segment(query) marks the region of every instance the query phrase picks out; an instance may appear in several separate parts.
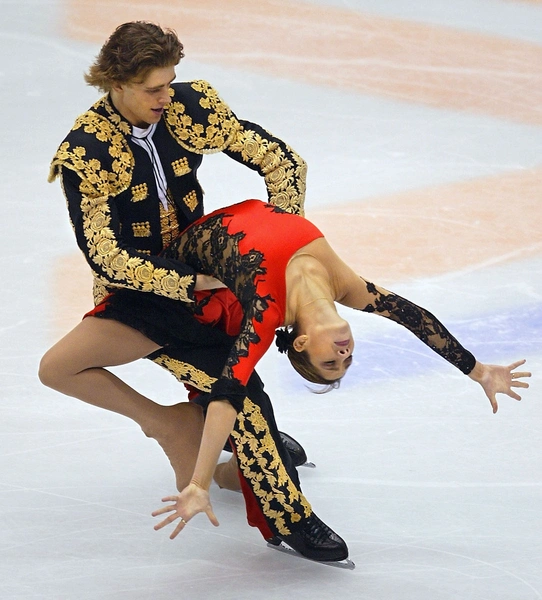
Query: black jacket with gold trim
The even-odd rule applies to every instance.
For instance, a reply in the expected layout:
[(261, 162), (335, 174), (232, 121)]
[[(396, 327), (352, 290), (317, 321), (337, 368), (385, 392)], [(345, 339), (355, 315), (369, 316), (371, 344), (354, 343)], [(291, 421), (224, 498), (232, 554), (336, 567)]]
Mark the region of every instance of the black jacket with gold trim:
[(153, 137), (167, 179), (169, 205), (166, 210), (160, 202), (149, 154), (131, 139), (132, 127), (115, 109), (107, 95), (76, 120), (72, 129), (60, 146), (52, 162), (49, 182), (60, 176), (77, 242), (94, 274), (94, 298), (97, 303), (112, 289), (120, 287), (156, 293), (174, 299), (191, 302), (196, 275), (193, 269), (175, 260), (163, 258), (159, 254), (175, 235), (203, 214), (203, 193), (196, 176), (204, 154), (222, 152), (264, 176), (269, 201), (292, 213), (303, 214), (306, 173), (306, 164), (289, 146), (256, 124), (238, 119), (206, 81), (193, 81), (173, 84), (170, 91), (172, 99), (158, 125)]

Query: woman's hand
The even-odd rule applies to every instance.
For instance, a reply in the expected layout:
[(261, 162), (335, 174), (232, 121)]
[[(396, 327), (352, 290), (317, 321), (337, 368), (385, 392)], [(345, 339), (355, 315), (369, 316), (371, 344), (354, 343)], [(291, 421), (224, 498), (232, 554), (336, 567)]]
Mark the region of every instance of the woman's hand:
[(169, 538), (173, 539), (181, 532), (192, 517), (199, 513), (204, 512), (214, 526), (218, 526), (219, 522), (214, 514), (210, 501), (208, 492), (218, 460), (227, 438), (234, 426), (237, 416), (237, 412), (228, 401), (215, 399), (208, 407), (198, 456), (190, 484), (184, 488), (178, 496), (163, 497), (162, 501), (174, 503), (152, 513), (153, 516), (158, 516), (168, 513), (173, 513), (153, 528), (158, 530), (180, 518), (180, 521)]
[(172, 502), (174, 503), (153, 512), (152, 516), (156, 517), (171, 512), (173, 513), (166, 518), (153, 528), (158, 530), (180, 518), (180, 521), (170, 536), (172, 540), (181, 532), (192, 517), (199, 513), (204, 512), (215, 527), (220, 525), (213, 511), (210, 501), (208, 491), (204, 489), (195, 483), (190, 483), (178, 496), (169, 496), (162, 499), (163, 502)]
[(521, 397), (511, 388), (528, 388), (530, 384), (518, 380), (527, 377), (531, 377), (531, 373), (526, 371), (520, 371), (514, 372), (516, 368), (524, 364), (526, 360), (521, 360), (507, 366), (491, 365), (487, 365), (477, 362), (469, 377), (480, 384), (489, 399), (493, 409), (493, 413), (497, 413), (498, 405), (496, 398), (496, 393), (503, 393), (516, 400), (520, 401)]

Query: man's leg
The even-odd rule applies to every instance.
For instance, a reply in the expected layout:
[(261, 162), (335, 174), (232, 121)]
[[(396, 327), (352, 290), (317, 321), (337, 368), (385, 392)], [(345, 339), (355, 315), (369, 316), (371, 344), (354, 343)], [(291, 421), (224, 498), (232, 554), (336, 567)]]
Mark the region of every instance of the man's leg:
[(171, 463), (176, 475), (178, 490), (183, 489), (188, 483), (192, 474), (199, 447), (203, 425), (203, 411), (199, 406), (186, 402), (170, 406), (162, 406), (140, 394), (104, 367), (116, 366), (132, 362), (157, 350), (159, 346), (134, 329), (115, 320), (87, 317), (47, 352), (40, 363), (39, 376), (42, 383), (62, 393), (79, 399), (95, 406), (121, 414), (135, 421), (147, 436), (154, 438), (163, 448)]
[[(258, 528), (265, 539), (277, 545), (282, 540), (300, 553), (309, 558), (322, 561), (339, 561), (347, 557), (348, 550), (343, 540), (315, 515), (309, 503), (301, 491), (297, 472), (282, 442), (274, 417), (272, 404), (255, 372), (248, 384), (243, 411), (239, 413), (231, 437), (238, 463), (241, 486), (245, 500), (248, 523)], [(167, 369), (181, 381), (196, 387), (204, 392), (209, 390), (215, 378), (220, 374), (228, 352), (228, 347), (214, 349), (193, 347), (177, 347), (156, 352), (150, 358)], [(195, 400), (205, 406), (205, 392)]]
[(247, 397), (244, 404), (244, 409), (238, 418), (231, 436), (239, 468), (241, 485), (247, 509), (247, 517), (250, 524), (259, 528), (265, 540), (280, 534), (288, 534), (312, 514), (312, 508), (302, 492), (298, 473), (281, 439), (270, 398), (266, 393), (262, 381), (255, 372), (247, 385)]

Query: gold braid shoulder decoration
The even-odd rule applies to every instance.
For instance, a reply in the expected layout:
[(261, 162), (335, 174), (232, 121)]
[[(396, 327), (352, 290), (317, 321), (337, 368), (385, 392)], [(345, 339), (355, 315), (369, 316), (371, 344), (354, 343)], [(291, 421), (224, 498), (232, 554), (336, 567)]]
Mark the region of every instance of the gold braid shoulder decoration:
[[(130, 126), (111, 107), (107, 97), (103, 97), (88, 111), (78, 117), (66, 141), (61, 144), (53, 159), (50, 169), (49, 182), (54, 181), (60, 172), (60, 167), (66, 167), (76, 172), (82, 181), (82, 193), (92, 196), (112, 196), (120, 194), (130, 186), (135, 161), (126, 138), (131, 132)], [(107, 145), (107, 153), (111, 158), (111, 164), (104, 166), (98, 157), (103, 155), (103, 144)], [(87, 144), (88, 136), (93, 136), (97, 143)], [(99, 111), (105, 112), (107, 116), (102, 115)], [(83, 135), (78, 131), (82, 130)]]
[(197, 80), (189, 83), (191, 94), (190, 100), (195, 100), (194, 96), (198, 98), (197, 105), (189, 106), (188, 110), (185, 104), (173, 94), (172, 100), (165, 110), (165, 122), (173, 138), (184, 148), (197, 154), (204, 154), (221, 152), (227, 147), (241, 126), (226, 103), (222, 101), (217, 92), (207, 81)]

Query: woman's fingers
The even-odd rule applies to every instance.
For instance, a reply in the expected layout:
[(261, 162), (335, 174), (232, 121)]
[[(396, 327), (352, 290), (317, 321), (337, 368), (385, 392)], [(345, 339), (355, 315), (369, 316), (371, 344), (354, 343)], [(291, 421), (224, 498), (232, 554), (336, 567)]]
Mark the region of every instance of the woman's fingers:
[(174, 530), (170, 536), (169, 536), (172, 540), (176, 538), (178, 534), (182, 531), (187, 524), (188, 522), (181, 518), (181, 521), (179, 522)]
[[(169, 502), (173, 503), (151, 512), (154, 517), (171, 513), (153, 528), (159, 530), (179, 519), (169, 539), (174, 539), (184, 528), (193, 515), (204, 512), (214, 526), (219, 526), (219, 522), (214, 513), (206, 491), (202, 496), (201, 492), (197, 489), (197, 496), (187, 500), (186, 496), (169, 496), (162, 499), (163, 502)], [(180, 514), (181, 506), (184, 514), (190, 515), (186, 519)]]
[(213, 511), (211, 507), (209, 505), (209, 508), (205, 511), (207, 516), (210, 521), (215, 527), (219, 527), (219, 522)]
[(154, 527), (155, 530), (158, 530), (168, 525), (177, 519), (180, 516), (177, 514), (173, 514), (168, 517), (156, 525)]
[(495, 414), (498, 410), (498, 403), (495, 395), (491, 395), (493, 396), (488, 396), (489, 399), (492, 407), (493, 414)]
[(515, 362), (508, 366), (508, 370), (512, 370), (526, 363), (526, 359), (522, 359), (520, 360)]
[(166, 513), (174, 511), (176, 509), (175, 505), (171, 505), (164, 507), (153, 512), (152, 515), (154, 517), (159, 516)]

